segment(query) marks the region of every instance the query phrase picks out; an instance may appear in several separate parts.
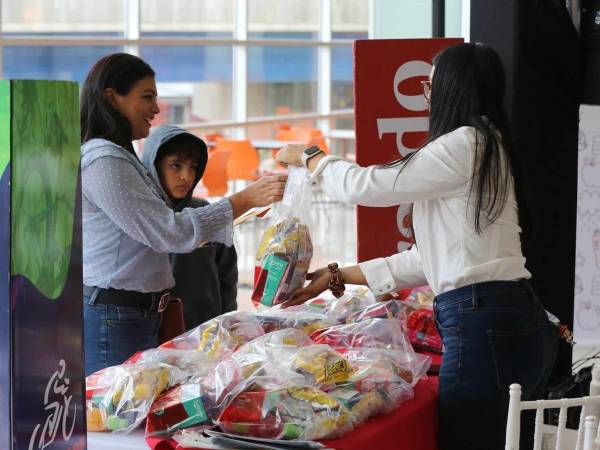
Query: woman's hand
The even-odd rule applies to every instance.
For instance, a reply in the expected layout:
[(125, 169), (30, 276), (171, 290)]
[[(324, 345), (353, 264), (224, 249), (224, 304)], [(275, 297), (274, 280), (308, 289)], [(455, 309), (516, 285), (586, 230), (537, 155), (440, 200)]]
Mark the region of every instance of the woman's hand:
[(233, 210), (234, 219), (254, 207), (267, 206), (282, 199), (284, 193), (287, 175), (274, 175), (263, 177), (249, 185), (247, 188), (229, 197)]
[(329, 271), (326, 267), (317, 270), (314, 272), (307, 274), (307, 280), (311, 280), (310, 284), (304, 287), (297, 289), (291, 293), (290, 298), (281, 305), (282, 308), (301, 304), (309, 300), (318, 296), (328, 288), (329, 280)]
[(301, 144), (288, 144), (283, 147), (279, 150), (275, 156), (277, 162), (282, 164), (287, 165), (301, 166), (301, 160), (302, 154), (306, 146)]

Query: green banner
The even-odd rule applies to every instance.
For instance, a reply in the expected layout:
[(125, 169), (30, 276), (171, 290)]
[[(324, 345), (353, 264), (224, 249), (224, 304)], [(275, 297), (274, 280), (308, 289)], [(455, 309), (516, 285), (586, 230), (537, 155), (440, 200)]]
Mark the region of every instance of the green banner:
[(56, 81), (12, 80), (12, 159), (11, 163), (12, 177), (11, 191), (12, 241), (12, 275), (21, 275), (30, 280), (42, 294), (51, 299), (58, 297), (63, 290), (69, 268), (78, 173), (80, 157), (79, 92), (77, 83)]

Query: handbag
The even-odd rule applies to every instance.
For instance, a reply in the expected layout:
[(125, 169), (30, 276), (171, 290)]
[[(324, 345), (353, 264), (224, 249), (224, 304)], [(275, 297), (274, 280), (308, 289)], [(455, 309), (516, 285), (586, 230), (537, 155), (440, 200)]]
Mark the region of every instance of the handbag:
[(158, 333), (158, 341), (159, 345), (172, 339), (182, 334), (186, 331), (184, 317), (182, 299), (175, 297), (169, 297), (167, 301), (167, 305), (162, 313), (160, 326)]

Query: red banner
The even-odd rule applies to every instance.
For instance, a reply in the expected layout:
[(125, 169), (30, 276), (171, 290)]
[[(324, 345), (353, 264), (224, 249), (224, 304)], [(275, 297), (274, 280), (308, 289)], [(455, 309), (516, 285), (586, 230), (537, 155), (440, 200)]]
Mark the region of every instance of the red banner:
[[(397, 159), (418, 148), (426, 137), (428, 126), (428, 109), (420, 82), (427, 79), (431, 70), (433, 57), (444, 48), (463, 42), (463, 39), (447, 39), (365, 40), (357, 40), (354, 45), (354, 79), (356, 150), (356, 162), (362, 166), (386, 163)], [(407, 249), (410, 245), (410, 205), (401, 205), (396, 207), (384, 208), (358, 207), (357, 214), (358, 238), (357, 256), (359, 261), (388, 256)]]

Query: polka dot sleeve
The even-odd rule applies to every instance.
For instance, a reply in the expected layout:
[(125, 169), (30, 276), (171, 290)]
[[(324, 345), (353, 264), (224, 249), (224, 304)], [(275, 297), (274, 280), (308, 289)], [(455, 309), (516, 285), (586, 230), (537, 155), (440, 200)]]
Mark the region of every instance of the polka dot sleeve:
[(113, 223), (131, 238), (159, 252), (170, 253), (188, 253), (206, 241), (219, 242), (232, 246), (232, 229), (233, 212), (229, 200), (225, 199), (202, 208), (187, 208), (180, 212), (174, 212), (166, 203), (153, 192), (148, 183), (130, 162), (120, 158), (106, 156), (97, 159), (84, 169), (82, 180), (83, 194), (88, 201), (108, 216)]

